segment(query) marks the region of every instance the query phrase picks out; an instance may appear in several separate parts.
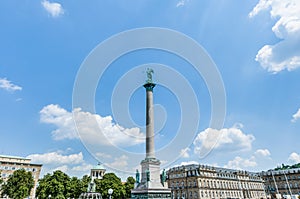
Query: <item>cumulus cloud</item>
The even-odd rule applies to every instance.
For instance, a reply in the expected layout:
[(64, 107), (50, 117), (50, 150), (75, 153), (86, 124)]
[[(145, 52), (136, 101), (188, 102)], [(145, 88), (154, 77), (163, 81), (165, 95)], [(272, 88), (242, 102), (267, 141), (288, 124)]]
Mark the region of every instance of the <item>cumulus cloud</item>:
[(276, 73), (281, 71), (286, 70), (290, 71), (300, 67), (300, 4), (300, 0), (260, 0), (259, 2), (253, 9), (249, 14), (250, 18), (255, 16), (262, 11), (269, 11), (272, 18), (276, 19), (276, 24), (271, 28), (274, 33), (280, 40), (279, 42), (273, 45), (266, 45), (261, 48), (258, 52), (256, 56), (255, 60), (259, 62), (263, 68), (271, 72)]
[[(66, 110), (57, 105), (50, 104), (44, 107), (40, 112), (40, 121), (44, 123), (56, 125), (56, 130), (52, 131), (52, 135), (54, 140), (73, 139), (81, 139), (90, 144), (114, 145), (126, 147), (127, 146), (131, 146), (139, 144), (145, 142), (145, 137), (144, 133), (140, 132), (139, 128), (125, 128), (117, 124), (114, 124), (111, 116), (103, 117), (99, 115), (81, 111), (82, 110), (78, 108), (73, 110), (73, 113)], [(73, 116), (76, 121), (76, 128), (73, 120)], [(79, 133), (78, 135), (77, 130)]]
[(300, 155), (295, 152), (294, 152), (292, 153), (291, 153), (288, 159), (288, 161), (294, 164), (299, 163), (300, 163)]
[(109, 163), (107, 163), (108, 166), (113, 168), (116, 169), (120, 170), (124, 170), (124, 168), (126, 169), (128, 165), (128, 157), (126, 155), (122, 155), (122, 156), (115, 158), (113, 162)]
[(55, 171), (61, 171), (65, 173), (68, 173), (69, 167), (68, 169), (68, 165), (64, 165), (57, 167), (52, 170)]
[(227, 165), (223, 166), (226, 168), (237, 169), (241, 170), (246, 168), (253, 167), (257, 166), (257, 164), (254, 156), (252, 156), (248, 159), (244, 159), (238, 156), (236, 157), (232, 160), (227, 163)]
[(71, 154), (66, 155), (63, 153), (68, 153), (69, 149), (68, 149), (64, 152), (65, 151), (60, 151), (52, 152), (41, 154), (32, 154), (25, 157), (31, 159), (32, 162), (39, 164), (43, 164), (41, 175), (42, 176), (46, 174), (47, 173), (51, 173), (54, 171), (59, 170), (69, 175), (69, 176), (73, 176), (82, 177), (83, 175), (87, 175), (90, 173), (90, 169), (94, 166), (90, 164), (87, 164), (84, 160), (82, 152)]
[(44, 9), (53, 17), (59, 17), (59, 16), (64, 14), (64, 9), (63, 9), (61, 4), (54, 2), (52, 3), (46, 0), (43, 0), (41, 3)]
[(236, 125), (230, 128), (225, 128), (220, 130), (209, 128), (208, 128), (203, 131), (199, 133), (194, 141), (194, 153), (200, 155), (200, 156), (205, 152), (209, 151), (213, 149), (221, 149), (222, 151), (226, 150), (227, 151), (239, 151), (250, 150), (252, 147), (252, 143), (255, 139), (256, 138), (252, 135), (243, 133), (241, 129), (240, 130), (241, 125)]
[(51, 173), (54, 171), (59, 170), (65, 173), (70, 176), (74, 176), (81, 177), (84, 175), (89, 175), (90, 173), (91, 168), (93, 168), (93, 165), (89, 164), (87, 164), (84, 162), (78, 165), (66, 164), (59, 165), (57, 166), (49, 165), (43, 165), (42, 172), (41, 171), (41, 176), (45, 175), (47, 173)]
[(181, 150), (180, 154), (182, 155), (179, 155), (183, 158), (189, 158), (190, 157), (189, 153), (191, 150), (191, 149), (187, 147), (187, 148)]
[(266, 162), (271, 160), (270, 156), (272, 155), (268, 149), (258, 149), (248, 158), (243, 158), (239, 156), (236, 156), (233, 160), (227, 161), (229, 162), (225, 165), (223, 166), (226, 168), (237, 169), (241, 170), (256, 167), (262, 164), (265, 164)]
[(296, 122), (300, 117), (300, 107), (297, 112), (292, 116), (294, 118), (290, 121), (292, 122)]
[(98, 152), (96, 153), (96, 157), (101, 158), (99, 159), (104, 158), (108, 159), (112, 158), (112, 156), (106, 153)]
[(185, 5), (189, 0), (181, 0), (177, 2), (176, 7), (180, 7)]
[(20, 90), (22, 90), (22, 87), (19, 86), (12, 83), (10, 82), (12, 81), (10, 81), (5, 78), (0, 78), (0, 88), (4, 89), (4, 90), (12, 92)]
[(93, 165), (84, 163), (81, 164), (76, 166), (75, 166), (70, 169), (67, 170), (69, 170), (77, 172), (80, 172), (85, 171), (83, 172), (88, 173), (93, 167)]
[[(177, 164), (173, 166), (172, 167), (172, 168), (182, 166), (196, 164), (197, 165), (200, 163), (196, 161), (185, 161), (183, 162), (179, 163), (181, 164)], [(169, 169), (168, 167), (167, 171)]]
[(271, 154), (268, 149), (259, 149), (257, 150), (256, 150), (254, 154), (256, 155), (254, 156), (263, 157), (269, 157)]
[(57, 105), (52, 104), (45, 106), (40, 112), (40, 122), (48, 124), (52, 124), (58, 128), (52, 132), (52, 136), (54, 140), (72, 139), (79, 138), (78, 134), (77, 134), (74, 122), (72, 117), (72, 113), (67, 111), (59, 106)]
[(51, 164), (55, 165), (68, 164), (78, 164), (83, 162), (83, 157), (82, 152), (81, 152), (77, 154), (64, 155), (59, 152), (48, 152), (50, 153), (40, 154), (32, 154), (26, 157), (32, 160), (32, 162), (43, 164)]

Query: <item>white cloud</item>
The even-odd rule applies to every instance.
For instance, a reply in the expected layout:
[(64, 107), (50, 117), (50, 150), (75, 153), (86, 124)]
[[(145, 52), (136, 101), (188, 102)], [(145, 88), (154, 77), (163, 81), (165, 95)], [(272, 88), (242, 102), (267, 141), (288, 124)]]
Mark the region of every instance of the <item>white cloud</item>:
[(32, 160), (32, 162), (43, 164), (61, 165), (62, 164), (78, 164), (83, 162), (83, 157), (82, 152), (81, 152), (77, 154), (64, 155), (59, 152), (49, 152), (51, 153), (39, 154), (32, 154), (26, 157)]
[(250, 150), (252, 147), (252, 143), (255, 139), (254, 135), (249, 134), (245, 134), (238, 128), (242, 126), (240, 125), (236, 125), (230, 128), (226, 128), (219, 130), (208, 128), (203, 131), (199, 133), (194, 141), (194, 150), (195, 154), (202, 155), (204, 150), (205, 151), (209, 151), (213, 149), (221, 149), (222, 151), (226, 150), (227, 151), (239, 151)]
[(185, 162), (186, 161), (182, 162), (179, 164), (172, 166), (172, 168), (182, 166), (195, 164), (198, 165), (199, 163), (200, 162), (192, 161), (187, 161)]
[(227, 163), (228, 164), (223, 167), (233, 169), (237, 169), (241, 170), (246, 168), (253, 167), (257, 166), (257, 164), (255, 160), (255, 158), (256, 157), (252, 156), (248, 159), (244, 159), (238, 156), (236, 157), (232, 160)]
[(263, 68), (271, 72), (276, 73), (286, 69), (286, 70), (290, 71), (300, 67), (300, 36), (299, 38), (300, 30), (300, 0), (260, 0), (259, 2), (253, 9), (249, 14), (249, 17), (253, 17), (262, 11), (269, 11), (272, 18), (277, 19), (276, 23), (272, 28), (272, 30), (279, 39), (282, 39), (279, 42), (273, 45), (266, 45), (259, 50), (256, 56), (255, 60), (259, 62)]
[(70, 176), (74, 176), (81, 177), (84, 175), (89, 175), (90, 171), (90, 169), (94, 166), (90, 164), (87, 164), (84, 160), (82, 152), (72, 154), (64, 155), (64, 153), (66, 153), (70, 152), (70, 148), (64, 151), (48, 152), (50, 153), (40, 154), (32, 154), (25, 157), (31, 159), (32, 162), (39, 164), (43, 164), (42, 170), (41, 172), (41, 176), (45, 175), (47, 173), (52, 173), (53, 171), (60, 170)]
[(288, 159), (288, 161), (294, 164), (296, 163), (300, 163), (300, 155), (295, 152), (294, 152), (292, 153), (291, 153)]
[(187, 165), (195, 164), (199, 164), (199, 162), (193, 161), (188, 161), (186, 162), (182, 162), (181, 161), (180, 166)]
[(45, 10), (53, 17), (57, 17), (63, 14), (64, 14), (64, 10), (61, 5), (61, 4), (53, 2), (53, 3), (50, 2), (46, 0), (43, 0), (41, 3)]
[(101, 158), (99, 159), (104, 158), (109, 159), (113, 157), (109, 154), (100, 152), (97, 152), (96, 155), (96, 157)]
[(69, 167), (67, 165), (63, 165), (58, 167), (57, 167), (53, 169), (53, 171), (57, 171), (57, 170), (61, 171), (65, 173), (68, 173)]
[(271, 154), (268, 149), (259, 149), (257, 150), (256, 150), (254, 154), (256, 155), (254, 156), (265, 157), (269, 157)]
[(22, 87), (19, 86), (12, 83), (10, 82), (12, 81), (10, 81), (5, 78), (0, 78), (0, 88), (1, 88), (8, 91), (12, 92), (20, 90), (22, 90)]
[(180, 7), (185, 5), (189, 0), (179, 0), (176, 5), (176, 7)]
[(183, 158), (189, 158), (190, 157), (189, 152), (191, 151), (190, 148), (184, 148), (186, 149), (182, 149), (180, 153), (182, 155), (179, 155)]
[(128, 157), (125, 155), (123, 155), (114, 159), (114, 162), (109, 163), (105, 164), (115, 169), (122, 170), (126, 170), (126, 169), (128, 165)]
[(54, 140), (72, 139), (79, 138), (78, 134), (77, 134), (76, 130), (72, 116), (72, 113), (69, 112), (62, 108), (57, 105), (50, 104), (50, 105), (44, 107), (40, 112), (40, 121), (44, 123), (56, 125), (57, 129), (51, 132)]
[(84, 163), (81, 164), (77, 166), (75, 166), (70, 169), (71, 171), (80, 172), (84, 172), (88, 174), (93, 167), (93, 165)]
[[(114, 124), (111, 116), (102, 117), (99, 115), (81, 111), (82, 110), (78, 108), (73, 110), (73, 114), (62, 108), (60, 106), (51, 104), (52, 105), (45, 106), (40, 112), (40, 118), (41, 122), (55, 125), (57, 128), (56, 130), (52, 131), (52, 135), (55, 140), (70, 139), (81, 139), (90, 144), (96, 144), (122, 146), (131, 146), (139, 144), (145, 142), (145, 135), (137, 128), (125, 128), (117, 124)], [(76, 120), (76, 128), (75, 127), (73, 120), (74, 116)], [(80, 137), (77, 133), (76, 129), (77, 127)]]
[(296, 122), (300, 117), (300, 107), (297, 112), (292, 116), (294, 118), (290, 121), (292, 122)]

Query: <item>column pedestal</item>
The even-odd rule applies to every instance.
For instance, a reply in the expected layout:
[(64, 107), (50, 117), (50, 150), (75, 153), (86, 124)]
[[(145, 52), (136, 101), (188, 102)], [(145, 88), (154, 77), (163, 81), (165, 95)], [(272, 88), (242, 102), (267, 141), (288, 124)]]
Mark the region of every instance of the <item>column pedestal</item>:
[[(142, 172), (142, 179), (140, 183), (138, 184), (136, 188), (131, 191), (131, 198), (134, 199), (165, 199), (171, 199), (171, 190), (167, 188), (169, 187), (164, 187), (161, 182), (160, 175), (160, 162), (158, 159), (154, 158), (147, 158), (141, 162)], [(147, 176), (147, 171), (151, 172), (149, 176)]]

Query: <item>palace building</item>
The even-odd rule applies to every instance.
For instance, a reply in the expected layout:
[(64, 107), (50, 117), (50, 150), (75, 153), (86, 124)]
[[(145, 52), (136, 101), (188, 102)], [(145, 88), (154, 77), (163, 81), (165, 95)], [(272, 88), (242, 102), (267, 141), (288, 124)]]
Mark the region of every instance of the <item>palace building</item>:
[(274, 198), (278, 196), (280, 197), (283, 196), (283, 197), (288, 196), (296, 196), (300, 195), (300, 168), (292, 168), (294, 169), (276, 170), (263, 171), (260, 174), (263, 179), (265, 183), (266, 192), (270, 197)]
[(183, 198), (186, 199), (209, 199), (213, 198), (217, 199), (230, 198), (265, 199), (266, 195), (262, 178), (256, 173), (245, 171), (202, 165), (194, 164), (190, 164), (192, 165), (187, 165), (170, 168), (167, 172), (168, 180), (168, 185), (171, 189), (172, 193), (172, 198), (175, 199)]
[(13, 174), (13, 172), (20, 169), (24, 169), (31, 172), (34, 180), (34, 186), (30, 194), (30, 198), (34, 198), (38, 181), (42, 166), (42, 164), (35, 164), (31, 163), (31, 159), (19, 157), (12, 156), (8, 156), (0, 155), (0, 168), (1, 176), (4, 181), (4, 182), (8, 180), (9, 176)]

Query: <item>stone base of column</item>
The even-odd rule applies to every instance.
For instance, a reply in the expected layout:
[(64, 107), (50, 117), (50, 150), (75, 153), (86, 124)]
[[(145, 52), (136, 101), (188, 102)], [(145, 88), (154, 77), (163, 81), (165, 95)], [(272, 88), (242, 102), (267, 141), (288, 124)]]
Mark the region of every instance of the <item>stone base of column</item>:
[[(160, 177), (160, 162), (158, 159), (154, 158), (145, 158), (141, 163), (142, 171), (142, 175), (141, 182), (135, 186), (137, 187), (131, 191), (131, 198), (134, 199), (142, 199), (155, 198), (170, 199), (171, 197), (171, 191), (172, 190), (167, 187), (167, 183), (165, 183), (163, 187)], [(150, 173), (150, 179), (148, 179), (147, 175), (147, 171), (151, 172)]]
[(171, 190), (169, 189), (135, 189), (131, 191), (131, 199), (157, 199), (155, 198), (164, 199), (171, 199)]

